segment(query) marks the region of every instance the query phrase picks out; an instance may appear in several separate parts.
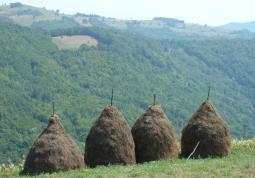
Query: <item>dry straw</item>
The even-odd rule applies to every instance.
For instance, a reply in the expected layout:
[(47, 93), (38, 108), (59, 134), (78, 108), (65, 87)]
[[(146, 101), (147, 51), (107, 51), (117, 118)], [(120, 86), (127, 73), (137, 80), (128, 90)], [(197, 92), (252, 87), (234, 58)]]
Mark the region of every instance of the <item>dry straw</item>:
[(84, 166), (83, 158), (80, 151), (78, 147), (69, 135), (66, 134), (64, 129), (60, 122), (60, 119), (58, 115), (51, 115), (48, 120), (48, 126), (40, 135), (36, 140), (30, 150), (25, 162), (24, 168), (22, 174), (36, 175), (42, 173), (50, 173), (59, 171), (63, 171), (85, 167)]
[(131, 132), (127, 122), (121, 113), (116, 108), (112, 106), (107, 106), (102, 112), (99, 118), (95, 122), (90, 131), (86, 139), (86, 143), (84, 159), (86, 164), (91, 167), (96, 167), (97, 165), (120, 164), (126, 165), (127, 164), (131, 164), (135, 163), (135, 147)]
[[(182, 129), (181, 148), (181, 155), (188, 158), (193, 151), (192, 158), (193, 157), (203, 157), (201, 158), (210, 157), (221, 157), (230, 155), (231, 150), (230, 145), (231, 147), (231, 140), (229, 130), (227, 125), (222, 118), (216, 109), (213, 105), (211, 101), (205, 100), (198, 109), (189, 120), (186, 126)], [(194, 152), (194, 148), (195, 148), (198, 142), (199, 144)]]
[[(177, 158), (178, 156), (177, 142), (176, 140), (175, 131), (166, 115), (163, 111), (159, 106), (150, 106), (145, 113), (141, 115), (132, 128), (132, 132), (135, 143), (136, 159), (138, 163), (146, 162), (156, 160), (168, 159), (173, 158)], [(154, 96), (154, 105), (155, 103), (155, 94)]]

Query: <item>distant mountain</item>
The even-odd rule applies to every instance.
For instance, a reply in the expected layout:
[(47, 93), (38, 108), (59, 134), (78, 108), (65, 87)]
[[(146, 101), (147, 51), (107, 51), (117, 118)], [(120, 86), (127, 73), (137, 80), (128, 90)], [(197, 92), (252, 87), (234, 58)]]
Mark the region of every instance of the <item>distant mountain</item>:
[(68, 15), (60, 13), (58, 10), (48, 10), (44, 8), (39, 8), (21, 4), (22, 3), (13, 3), (7, 6), (0, 6), (0, 16), (5, 17), (11, 20), (20, 25), (25, 26), (37, 27), (42, 28), (48, 30), (63, 28), (77, 27), (77, 26), (88, 27), (94, 26), (96, 27), (111, 28), (129, 32), (136, 34), (145, 36), (157, 39), (194, 39), (198, 40), (212, 38), (227, 38), (231, 39), (236, 38), (251, 38), (255, 37), (255, 35), (247, 31), (226, 30), (226, 29), (207, 26), (208, 25), (200, 25), (196, 24), (186, 23), (182, 20), (172, 19), (174, 18), (157, 17), (151, 20), (124, 20), (112, 18), (108, 18), (96, 15), (92, 15), (77, 13), (74, 15)]
[(239, 23), (232, 23), (226, 24), (221, 26), (222, 28), (230, 30), (247, 30), (251, 32), (255, 32), (255, 21), (251, 21), (253, 22)]

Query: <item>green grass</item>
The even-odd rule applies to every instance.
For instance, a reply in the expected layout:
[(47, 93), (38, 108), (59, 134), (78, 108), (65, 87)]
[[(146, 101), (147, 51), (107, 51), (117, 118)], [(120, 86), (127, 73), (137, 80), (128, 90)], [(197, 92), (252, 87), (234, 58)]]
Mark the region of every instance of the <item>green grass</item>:
[[(155, 177), (159, 178), (170, 177), (179, 177), (183, 178), (188, 177), (193, 177), (197, 178), (204, 177), (211, 177), (215, 178), (226, 177), (248, 177), (252, 178), (255, 177), (255, 140), (248, 140), (246, 141), (233, 141), (232, 148), (232, 152), (231, 156), (224, 158), (219, 158), (215, 159), (211, 158), (205, 159), (193, 159), (187, 160), (183, 159), (162, 161), (156, 161), (148, 163), (126, 166), (101, 166), (94, 169), (86, 168), (85, 169), (51, 174), (44, 174), (36, 177), (41, 178), (69, 178), (73, 177), (75, 178), (90, 177), (99, 178), (136, 177)], [(19, 177), (19, 173), (23, 166), (17, 166), (11, 167), (1, 168), (0, 173), (0, 177)]]

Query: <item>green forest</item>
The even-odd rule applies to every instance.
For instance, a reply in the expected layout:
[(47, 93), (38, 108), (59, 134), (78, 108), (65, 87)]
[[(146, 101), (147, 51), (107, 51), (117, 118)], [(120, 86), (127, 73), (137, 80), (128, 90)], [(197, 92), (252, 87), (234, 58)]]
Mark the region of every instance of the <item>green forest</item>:
[[(110, 102), (112, 87), (114, 91), (114, 98), (113, 103), (124, 115), (131, 127), (135, 121), (153, 101), (153, 94), (156, 94), (156, 103), (162, 106), (174, 126), (179, 137), (182, 129), (186, 122), (196, 110), (202, 101), (206, 99), (209, 84), (211, 88), (210, 98), (230, 127), (233, 138), (253, 138), (255, 134), (255, 98), (254, 94), (255, 88), (255, 39), (226, 39), (184, 40), (159, 40), (116, 30), (96, 27), (79, 27), (60, 29), (52, 28), (52, 31), (47, 31), (37, 28), (23, 27), (7, 22), (0, 22), (0, 143), (0, 163), (10, 160), (15, 163), (23, 159), (34, 140), (47, 125), (47, 118), (52, 112), (52, 102), (54, 101), (57, 114), (61, 117), (66, 130), (77, 142), (83, 152), (85, 138), (93, 122)], [(85, 45), (76, 50), (59, 50), (52, 42), (51, 37), (64, 35), (88, 35), (97, 39), (99, 43), (97, 47), (89, 47)]]

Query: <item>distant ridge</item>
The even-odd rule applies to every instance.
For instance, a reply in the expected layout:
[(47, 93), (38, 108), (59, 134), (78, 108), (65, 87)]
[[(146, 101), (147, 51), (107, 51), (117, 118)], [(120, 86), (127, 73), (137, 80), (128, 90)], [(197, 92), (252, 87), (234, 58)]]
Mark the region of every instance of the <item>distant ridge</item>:
[(226, 24), (221, 26), (223, 28), (229, 30), (247, 30), (251, 32), (255, 32), (255, 21), (251, 21), (251, 22), (240, 23), (236, 23), (236, 22)]
[(182, 20), (166, 17), (156, 17), (150, 20), (130, 20), (118, 19), (109, 17), (105, 17), (93, 14), (80, 13), (78, 12), (73, 15), (60, 13), (59, 10), (49, 10), (44, 8), (40, 8), (22, 4), (20, 3), (11, 3), (13, 4), (0, 6), (0, 17), (4, 17), (22, 26), (26, 26), (30, 27), (39, 28), (50, 31), (51, 30), (78, 27), (90, 27), (111, 28), (128, 32), (138, 35), (152, 38), (157, 39), (198, 40), (209, 39), (207, 38), (213, 39), (226, 38), (231, 39), (238, 38), (249, 39), (254, 37), (254, 35), (248, 31), (236, 30), (226, 28), (212, 27), (206, 25), (202, 25), (191, 23), (186, 23)]

